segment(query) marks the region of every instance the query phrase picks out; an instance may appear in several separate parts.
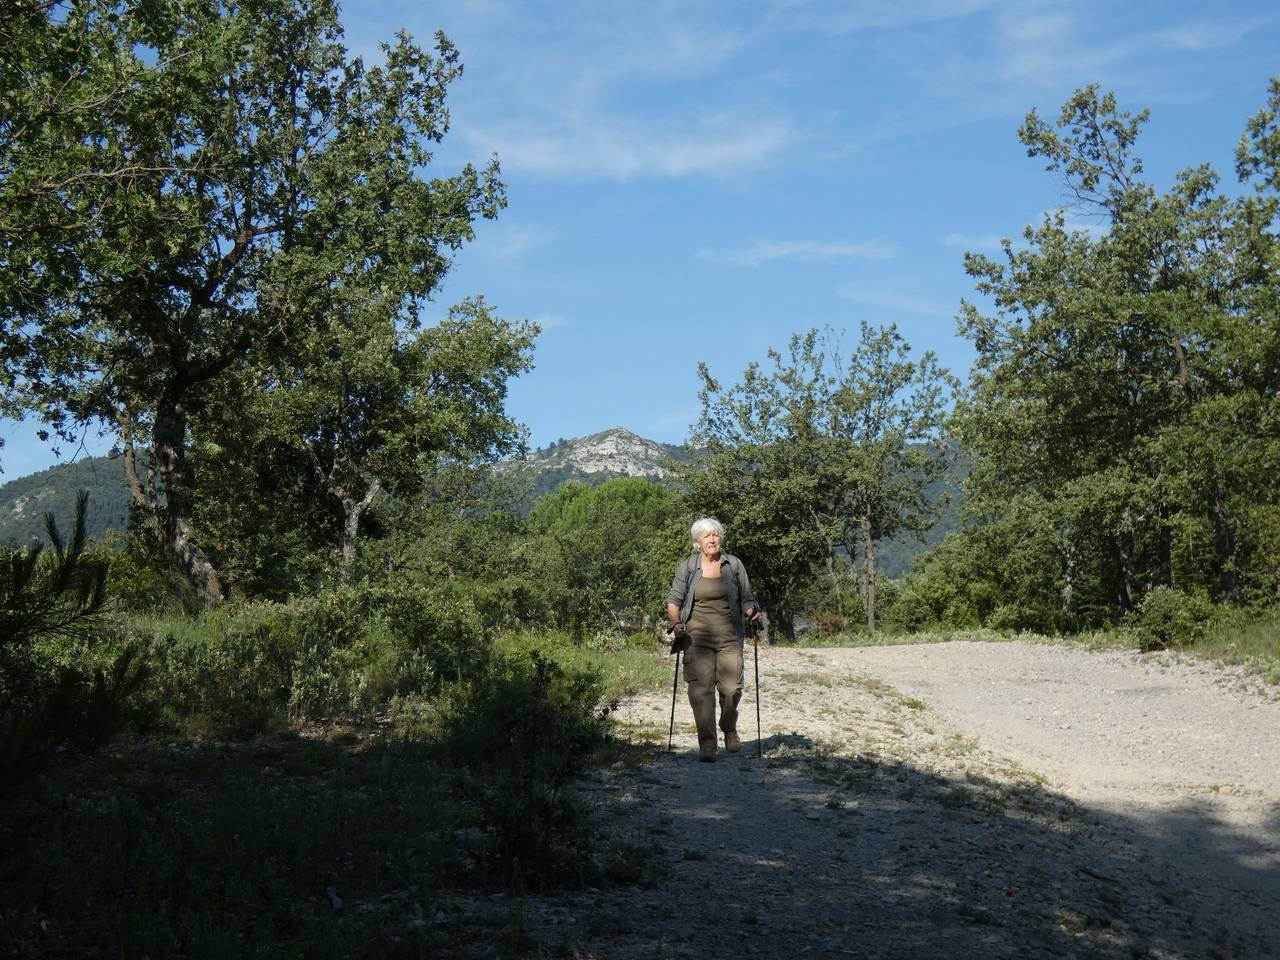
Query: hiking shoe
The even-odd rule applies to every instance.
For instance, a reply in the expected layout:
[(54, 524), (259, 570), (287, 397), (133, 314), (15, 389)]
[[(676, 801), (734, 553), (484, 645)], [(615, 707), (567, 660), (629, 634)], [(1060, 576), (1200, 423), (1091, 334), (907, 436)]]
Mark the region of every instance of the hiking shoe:
[(741, 739), (735, 731), (725, 731), (724, 736), (725, 748), (730, 752), (737, 753), (741, 748)]
[(717, 749), (714, 743), (702, 744), (700, 748), (699, 760), (702, 762), (714, 762)]

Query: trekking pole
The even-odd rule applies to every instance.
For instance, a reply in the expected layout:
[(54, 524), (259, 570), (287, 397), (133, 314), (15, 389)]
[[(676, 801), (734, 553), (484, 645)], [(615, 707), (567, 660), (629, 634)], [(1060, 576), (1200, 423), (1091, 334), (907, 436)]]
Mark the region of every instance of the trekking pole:
[[(674, 728), (674, 718), (679, 677), (681, 656), (684, 648), (677, 646), (680, 638), (675, 638), (672, 643), (672, 648), (676, 652), (675, 667), (673, 679), (673, 688), (671, 714), (669, 731), (668, 752), (672, 751), (673, 736)], [(667, 632), (669, 635), (674, 632), (668, 628)]]
[(758, 646), (759, 640), (759, 629), (758, 624), (752, 623), (752, 635), (755, 673), (755, 692), (757, 720), (757, 758), (763, 758), (763, 745), (761, 723), (759, 668)]

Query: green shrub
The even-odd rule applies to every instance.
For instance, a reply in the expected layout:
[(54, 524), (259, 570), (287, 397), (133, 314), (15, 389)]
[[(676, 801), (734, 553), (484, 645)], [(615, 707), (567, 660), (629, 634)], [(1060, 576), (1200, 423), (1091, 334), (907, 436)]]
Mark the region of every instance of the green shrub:
[(980, 626), (997, 604), (1000, 592), (982, 561), (970, 534), (952, 534), (916, 559), (907, 575), (900, 583), (895, 602), (879, 604), (887, 620), (912, 630), (939, 626), (969, 628)]
[(112, 531), (100, 541), (96, 558), (108, 566), (112, 598), (123, 608), (133, 611), (167, 611), (195, 616), (204, 608), (204, 602), (145, 517), (137, 514), (131, 522), (131, 532), (126, 535)]
[(488, 640), (475, 607), (461, 591), (430, 589), (400, 582), (378, 587), (355, 586), (280, 603), (264, 601), (228, 603), (192, 618), (160, 618), (149, 623), (156, 660), (163, 665), (154, 695), (165, 720), (220, 735), (247, 736), (280, 721), (361, 717), (381, 709), (393, 699), (422, 691), (438, 692), (442, 685), (474, 673), (487, 658)]
[(163, 664), (155, 692), (167, 720), (216, 733), (242, 736), (258, 732), (278, 718), (310, 719), (349, 713), (360, 701), (359, 671), (371, 658), (361, 611), (345, 596), (329, 594), (283, 604), (264, 602), (225, 604), (189, 621), (159, 622), (154, 642), (157, 660)]
[(1060, 612), (1044, 606), (1014, 600), (996, 605), (982, 625), (992, 630), (1053, 634), (1059, 629)]
[(1203, 594), (1187, 594), (1171, 587), (1159, 586), (1146, 593), (1135, 612), (1126, 617), (1126, 624), (1136, 633), (1140, 648), (1147, 651), (1171, 648), (1175, 646), (1191, 646), (1205, 637), (1214, 619), (1214, 606)]
[[(429, 586), (401, 581), (386, 586), (360, 589), (360, 605), (364, 616), (381, 625), (394, 639), (396, 645), (414, 665), (410, 674), (419, 686), (436, 679), (453, 680), (472, 672), (487, 655), (489, 640), (484, 617), (466, 586), (451, 583)], [(397, 692), (405, 692), (404, 685), (397, 685)]]
[(518, 877), (524, 883), (541, 890), (582, 879), (592, 871), (591, 840), (582, 824), (581, 812), (566, 787), (585, 767), (592, 750), (603, 742), (608, 726), (609, 708), (601, 708), (602, 688), (598, 674), (564, 670), (535, 651), (524, 655), (497, 657), (475, 677), (448, 688), (441, 704), (442, 742), (454, 764), (479, 772), (475, 811), (484, 833), (471, 853), (480, 861), (482, 878), (505, 882)]

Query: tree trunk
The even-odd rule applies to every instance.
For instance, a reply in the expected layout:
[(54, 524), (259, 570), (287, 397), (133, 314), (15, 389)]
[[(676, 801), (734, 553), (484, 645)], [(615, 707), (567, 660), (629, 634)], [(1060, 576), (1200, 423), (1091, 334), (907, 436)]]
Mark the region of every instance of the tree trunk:
[(1159, 585), (1173, 588), (1172, 547), (1172, 531), (1170, 527), (1171, 510), (1167, 503), (1161, 503), (1158, 510), (1159, 524), (1157, 544), (1158, 578)]
[(343, 582), (350, 582), (354, 574), (357, 552), (357, 540), (361, 521), (368, 507), (381, 491), (382, 485), (380, 480), (375, 479), (360, 501), (344, 491), (335, 489), (334, 493), (342, 504), (344, 516), (340, 574)]
[(842, 618), (844, 615), (844, 601), (843, 594), (839, 579), (839, 574), (835, 564), (834, 545), (829, 542), (826, 562), (834, 596), (836, 600), (837, 610)]
[(1074, 615), (1075, 551), (1065, 537), (1060, 537), (1057, 544), (1057, 551), (1062, 562), (1063, 578), (1063, 586), (1061, 592), (1062, 605), (1061, 610), (1064, 617), (1069, 622)]
[(1128, 613), (1134, 609), (1133, 592), (1134, 569), (1132, 557), (1133, 553), (1133, 536), (1131, 532), (1122, 532), (1114, 537), (1112, 543), (1113, 562), (1117, 603), (1122, 613)]
[(353, 575), (357, 552), (356, 542), (359, 526), (363, 511), (358, 504), (349, 498), (345, 498), (342, 502), (344, 517), (340, 575), (343, 582), (350, 582)]
[[(122, 413), (118, 419), (123, 441), (124, 471), (134, 505), (139, 508), (154, 512), (156, 505), (154, 501), (154, 484), (150, 487), (152, 496), (148, 496), (148, 490), (138, 472), (133, 418)], [(152, 465), (149, 472), (154, 478), (154, 458), (152, 458)]]
[(181, 403), (164, 397), (157, 406), (153, 430), (152, 456), (165, 498), (163, 510), (164, 529), (168, 546), (182, 571), (204, 602), (216, 604), (225, 598), (224, 586), (218, 573), (193, 534), (191, 522), (191, 508), (188, 496), (189, 481), (185, 446), (187, 422), (185, 409)]
[(1216, 486), (1211, 501), (1211, 513), (1214, 536), (1215, 559), (1218, 572), (1216, 599), (1239, 605), (1242, 601), (1239, 580), (1235, 568), (1235, 562), (1238, 546), (1230, 516), (1226, 504), (1226, 492), (1221, 486)]
[(867, 629), (872, 632), (876, 631), (876, 612), (875, 608), (876, 590), (876, 544), (872, 534), (872, 528), (870, 518), (865, 517), (860, 521), (862, 533), (864, 560), (864, 601)]

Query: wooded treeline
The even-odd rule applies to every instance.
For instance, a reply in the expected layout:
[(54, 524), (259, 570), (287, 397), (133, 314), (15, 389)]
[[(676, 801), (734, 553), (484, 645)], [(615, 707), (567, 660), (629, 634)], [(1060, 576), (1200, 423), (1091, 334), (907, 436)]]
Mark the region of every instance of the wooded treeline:
[(1061, 211), (1025, 231), (1021, 244), (1006, 243), (1002, 261), (969, 254), (965, 265), (992, 308), (965, 303), (960, 326), (980, 354), (969, 389), (950, 422), (973, 464), (967, 487), (976, 524), (925, 561), (916, 577), (927, 618), (1068, 631), (1143, 615), (1164, 616), (1183, 608), (1192, 619), (1208, 616), (1209, 605), (1273, 607), (1280, 591), (1280, 247), (1276, 214), (1280, 191), (1280, 81), (1272, 81), (1267, 103), (1249, 123), (1236, 150), (1239, 190), (1228, 194), (1209, 165), (1187, 168), (1164, 193), (1143, 180), (1138, 138), (1146, 113), (1129, 114), (1093, 87), (1076, 92), (1053, 125), (1031, 112), (1018, 138), (1058, 176), (1077, 213), (1094, 215), (1094, 230), (1071, 229)]

